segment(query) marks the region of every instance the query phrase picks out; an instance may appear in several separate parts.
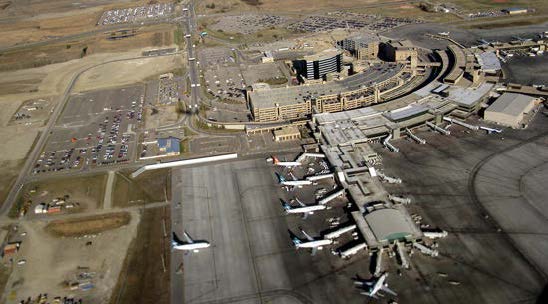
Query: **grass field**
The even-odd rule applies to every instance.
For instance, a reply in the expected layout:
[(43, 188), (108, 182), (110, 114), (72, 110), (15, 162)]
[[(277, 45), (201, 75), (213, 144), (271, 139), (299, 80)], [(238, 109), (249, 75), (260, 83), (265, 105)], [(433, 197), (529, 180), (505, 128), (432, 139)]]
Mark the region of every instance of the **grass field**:
[(117, 173), (114, 185), (113, 196), (113, 205), (116, 207), (121, 207), (134, 206), (139, 204), (164, 201), (170, 199), (170, 184), (171, 186), (169, 169), (159, 169), (145, 172), (133, 180), (128, 177), (131, 172), (125, 171)]
[(100, 215), (76, 218), (68, 220), (56, 220), (51, 222), (45, 227), (46, 231), (55, 236), (60, 237), (77, 237), (94, 234), (113, 229), (126, 225), (130, 222), (131, 218), (129, 213), (125, 212), (121, 212), (117, 213), (113, 213), (104, 215)]
[(458, 23), (460, 27), (468, 29), (492, 29), (508, 27), (526, 26), (544, 23), (548, 20), (546, 16), (537, 16), (539, 17), (531, 16), (518, 16), (514, 17), (507, 17), (503, 19), (499, 18), (490, 18), (487, 20), (481, 20), (481, 22)]
[(3, 203), (15, 180), (23, 164), (23, 160), (16, 161), (4, 161), (0, 162), (1, 171), (0, 178), (0, 204)]
[[(168, 207), (144, 209), (138, 229), (136, 237), (130, 246), (116, 286), (110, 301), (111, 304), (120, 303), (147, 303), (168, 304), (170, 301), (170, 258), (169, 254), (170, 250), (170, 212)], [(164, 229), (163, 224), (165, 220), (166, 226), (167, 236), (164, 235)], [(165, 261), (165, 272), (164, 266), (162, 261)]]
[[(24, 43), (40, 41), (55, 37), (71, 35), (89, 31), (96, 29), (96, 24), (102, 14), (105, 10), (133, 7), (150, 3), (150, 0), (134, 0), (116, 1), (116, 3), (109, 3), (105, 5), (106, 1), (97, 1), (91, 0), (79, 3), (85, 3), (86, 8), (81, 8), (75, 5), (77, 2), (69, 0), (35, 0), (33, 1), (9, 1), (10, 5), (4, 10), (0, 9), (0, 20), (4, 19), (10, 22), (2, 22), (0, 29), (0, 46), (6, 46)], [(173, 2), (170, 0), (155, 0), (156, 3), (165, 2)]]
[(534, 9), (539, 13), (544, 13), (548, 12), (548, 7), (545, 0), (484, 0), (452, 0), (451, 3), (455, 4), (461, 8), (465, 10), (477, 10), (502, 9), (512, 7), (521, 7), (525, 8)]
[(170, 45), (174, 43), (174, 25), (157, 25), (139, 29), (136, 29), (136, 36), (115, 40), (108, 40), (109, 32), (101, 33), (94, 36), (73, 41), (60, 43), (55, 43), (29, 49), (24, 49), (0, 53), (0, 71), (4, 71), (38, 67), (50, 64), (68, 61), (97, 53), (122, 52), (131, 49), (147, 47), (158, 47)]

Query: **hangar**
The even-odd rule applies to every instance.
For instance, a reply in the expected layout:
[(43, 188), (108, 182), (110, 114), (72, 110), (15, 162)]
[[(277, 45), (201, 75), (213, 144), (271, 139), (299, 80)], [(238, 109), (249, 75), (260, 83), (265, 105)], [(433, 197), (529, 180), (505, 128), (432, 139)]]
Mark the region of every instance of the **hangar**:
[(536, 98), (522, 94), (512, 93), (503, 93), (485, 112), (485, 120), (491, 121), (503, 125), (518, 128), (522, 122), (525, 114), (531, 111), (535, 105)]

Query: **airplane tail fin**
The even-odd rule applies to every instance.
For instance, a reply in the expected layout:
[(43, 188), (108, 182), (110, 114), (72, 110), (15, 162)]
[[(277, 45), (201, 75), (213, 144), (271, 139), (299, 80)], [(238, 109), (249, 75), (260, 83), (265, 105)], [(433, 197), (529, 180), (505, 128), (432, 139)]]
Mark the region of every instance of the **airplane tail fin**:
[(171, 244), (172, 248), (179, 245), (182, 245), (183, 243), (178, 237), (174, 231), (172, 234), (172, 239)]
[(277, 173), (276, 174), (278, 178), (279, 183), (282, 183), (286, 181), (285, 179), (281, 174)]
[(276, 156), (272, 156), (272, 159), (274, 164), (278, 164), (280, 162), (278, 158)]
[(282, 205), (285, 211), (288, 211), (292, 209), (292, 207), (286, 202), (282, 200)]
[(293, 244), (296, 245), (301, 244), (301, 240), (298, 238), (297, 237), (293, 237), (292, 240)]

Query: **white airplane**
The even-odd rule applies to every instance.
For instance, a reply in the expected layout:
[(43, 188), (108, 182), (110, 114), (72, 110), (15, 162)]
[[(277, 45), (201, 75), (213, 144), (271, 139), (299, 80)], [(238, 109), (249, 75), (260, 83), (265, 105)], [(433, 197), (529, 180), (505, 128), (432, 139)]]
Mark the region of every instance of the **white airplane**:
[(180, 240), (174, 232), (173, 233), (172, 245), (172, 249), (179, 250), (188, 251), (199, 252), (199, 249), (206, 248), (210, 247), (210, 243), (206, 241), (199, 241), (197, 242), (193, 241), (191, 237), (185, 231), (184, 234), (185, 241), (184, 242)]
[(317, 250), (322, 250), (324, 246), (333, 244), (333, 240), (329, 239), (314, 239), (303, 230), (301, 228), (301, 231), (305, 236), (307, 240), (308, 241), (304, 242), (300, 239), (290, 232), (290, 234), (292, 238), (293, 243), (296, 249), (305, 248), (311, 249), (311, 255), (313, 256), (316, 254)]
[(354, 284), (360, 288), (367, 290), (368, 291), (361, 292), (361, 294), (374, 298), (378, 299), (378, 296), (384, 297), (384, 295), (380, 293), (381, 290), (390, 294), (393, 296), (397, 296), (397, 293), (388, 288), (388, 283), (385, 283), (388, 273), (385, 273), (377, 279), (370, 280), (366, 280), (358, 278), (354, 279)]
[(273, 164), (278, 166), (289, 167), (301, 166), (301, 162), (293, 161), (280, 161), (277, 157), (273, 156), (272, 155)]
[(284, 178), (281, 174), (276, 173), (276, 174), (278, 177), (279, 184), (283, 185), (284, 186), (301, 187), (305, 185), (311, 185), (312, 183), (312, 181), (306, 180), (291, 180), (289, 181)]
[(442, 36), (449, 36), (450, 32), (439, 32), (438, 34)]
[(297, 198), (294, 199), (296, 200), (301, 207), (293, 207), (289, 204), (287, 202), (283, 202), (283, 206), (285, 210), (286, 214), (302, 214), (302, 218), (305, 219), (310, 215), (314, 214), (315, 211), (323, 210), (327, 208), (327, 206), (325, 205), (312, 205), (308, 206), (306, 205)]

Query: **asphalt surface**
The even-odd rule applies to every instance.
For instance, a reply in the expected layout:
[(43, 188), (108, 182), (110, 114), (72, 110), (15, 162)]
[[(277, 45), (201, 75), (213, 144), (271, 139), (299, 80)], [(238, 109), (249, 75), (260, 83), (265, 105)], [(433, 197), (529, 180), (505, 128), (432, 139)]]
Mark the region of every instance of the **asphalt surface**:
[[(296, 251), (291, 244), (288, 229), (301, 237), (299, 226), (315, 237), (328, 227), (326, 219), (334, 216), (344, 217), (343, 209), (337, 207), (317, 213), (304, 220), (298, 215), (285, 216), (279, 198), (288, 194), (277, 185), (273, 168), (263, 158), (206, 166), (173, 170), (172, 186), (174, 206), (172, 210), (173, 230), (180, 235), (185, 229), (194, 239), (210, 241), (212, 246), (197, 253), (172, 252), (172, 303), (360, 303), (364, 299), (354, 287), (350, 278), (358, 272), (367, 277), (368, 261), (364, 252), (352, 260), (343, 260), (331, 254), (330, 249), (335, 249), (338, 245), (320, 250), (316, 256), (311, 256), (308, 250)], [(298, 191), (303, 201), (310, 202), (310, 189)], [(183, 261), (183, 273), (176, 274)], [(176, 206), (180, 200), (181, 206)]]
[[(416, 255), (411, 259), (419, 283), (410, 281), (400, 289), (400, 301), (413, 299), (419, 303), (546, 303), (538, 299), (547, 282), (546, 244), (548, 210), (545, 203), (548, 196), (544, 182), (548, 174), (548, 155), (546, 147), (548, 143), (548, 119), (539, 114), (526, 130), (505, 129), (503, 133), (487, 135), (482, 132), (475, 133), (457, 126), (451, 126), (451, 136), (443, 136), (427, 131), (416, 134), (427, 141), (427, 145), (420, 145), (404, 140), (393, 141), (401, 153), (382, 152), (385, 170), (388, 174), (402, 178), (404, 184), (397, 186), (388, 185), (388, 191), (411, 197), (415, 203), (409, 207), (411, 212), (419, 214), (424, 218), (423, 223), (449, 231), (449, 237), (439, 241), (440, 258), (426, 259)], [(459, 282), (450, 286), (449, 281)]]
[[(200, 82), (199, 76), (197, 68), (197, 56), (194, 45), (192, 41), (192, 35), (196, 35), (193, 30), (195, 22), (194, 6), (191, 1), (187, 6), (188, 11), (182, 11), (183, 19), (182, 24), (184, 28), (186, 43), (187, 47), (189, 75), (191, 86), (191, 106), (197, 110), (198, 104), (198, 99), (200, 92), (200, 88), (202, 88), (197, 85), (201, 83)], [(193, 61), (189, 59), (194, 58)], [(192, 87), (192, 85), (193, 84), (196, 86)]]
[(508, 62), (503, 65), (503, 69), (506, 80), (511, 83), (516, 83), (533, 85), (534, 84), (541, 84), (548, 85), (548, 54), (543, 54), (545, 55), (532, 57), (524, 56), (509, 58)]

